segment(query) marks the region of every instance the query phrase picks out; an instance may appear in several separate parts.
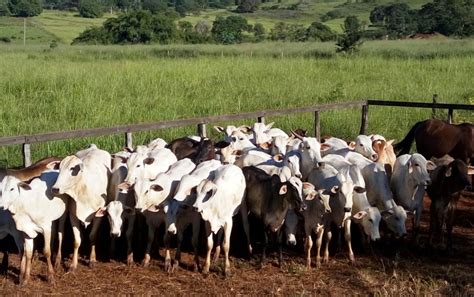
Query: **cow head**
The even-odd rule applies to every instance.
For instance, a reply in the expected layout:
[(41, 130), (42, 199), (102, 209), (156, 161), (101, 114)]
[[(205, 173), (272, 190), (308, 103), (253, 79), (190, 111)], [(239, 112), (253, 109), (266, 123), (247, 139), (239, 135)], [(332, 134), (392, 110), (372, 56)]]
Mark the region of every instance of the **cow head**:
[(301, 157), (298, 151), (292, 151), (285, 155), (283, 162), (284, 166), (287, 166), (291, 171), (291, 175), (296, 177), (298, 178), (302, 178), (302, 174), (300, 170), (300, 161)]
[(395, 205), (394, 207), (388, 210), (383, 211), (381, 214), (382, 218), (385, 222), (390, 231), (394, 233), (396, 237), (401, 237), (405, 235), (406, 235), (406, 228), (405, 223), (407, 216), (406, 211), (401, 206)]
[(321, 145), (316, 138), (312, 137), (303, 137), (299, 135), (292, 131), (293, 135), (296, 137), (301, 140), (301, 142), (299, 146), (299, 149), (301, 153), (303, 158), (307, 158), (311, 160), (313, 164), (314, 164), (318, 167), (319, 165), (323, 163), (321, 155)]
[(20, 198), (20, 192), (22, 188), (30, 189), (29, 185), (21, 181), (17, 178), (13, 176), (6, 175), (2, 182), (2, 186), (1, 190), (2, 194), (2, 203), (4, 208), (8, 210), (14, 215), (17, 211), (14, 205), (14, 201)]
[(156, 180), (146, 179), (138, 179), (134, 186), (136, 204), (136, 208), (142, 211), (148, 210), (154, 212), (158, 211), (157, 207), (164, 201), (163, 196), (167, 195), (165, 192), (164, 186), (161, 182), (160, 176), (166, 175), (164, 174), (159, 174)]
[(119, 201), (112, 201), (105, 207), (108, 215), (108, 219), (110, 224), (110, 233), (112, 237), (120, 237), (123, 223), (123, 217), (125, 216), (134, 214), (134, 209), (127, 206), (123, 205), (123, 203)]
[(252, 129), (255, 144), (259, 147), (263, 149), (269, 149), (272, 142), (272, 138), (268, 135), (269, 130), (271, 129), (274, 123), (266, 124), (259, 122), (255, 122)]
[(196, 189), (196, 193), (197, 195), (196, 200), (193, 206), (198, 212), (202, 212), (204, 208), (203, 207), (208, 200), (213, 196), (214, 196), (217, 191), (217, 186), (214, 182), (207, 179), (205, 179), (200, 182)]
[(52, 188), (52, 193), (56, 195), (61, 194), (67, 194), (74, 199), (76, 190), (78, 184), (81, 184), (82, 178), (83, 180), (84, 165), (81, 159), (76, 156), (72, 155), (73, 156), (68, 156), (61, 161), (59, 168), (59, 175), (55, 183)]
[(375, 161), (378, 159), (378, 155), (374, 150), (372, 146), (372, 141), (368, 136), (364, 135), (358, 135), (355, 141), (354, 148), (355, 151), (361, 154), (367, 158), (373, 161)]
[(431, 183), (431, 179), (429, 175), (427, 170), (433, 170), (436, 166), (432, 161), (428, 161), (420, 154), (414, 153), (410, 158), (407, 164), (408, 168), (408, 172), (411, 178), (415, 183), (417, 185), (422, 186), (426, 186)]
[(375, 207), (370, 207), (365, 210), (360, 211), (352, 215), (352, 219), (356, 222), (361, 225), (363, 229), (365, 234), (373, 241), (380, 239), (379, 226), (381, 218), (380, 211)]
[(199, 164), (205, 161), (215, 159), (215, 149), (213, 141), (209, 139), (205, 138), (202, 138), (198, 145), (197, 152), (197, 153), (193, 161), (195, 164)]
[(444, 173), (444, 177), (447, 182), (444, 184), (449, 185), (449, 192), (454, 193), (466, 189), (468, 189), (472, 186), (468, 176), (469, 174), (469, 168), (466, 163), (459, 159), (455, 159), (455, 160), (448, 164), (445, 168)]
[(127, 162), (128, 172), (125, 181), (131, 185), (133, 185), (138, 179), (143, 177), (144, 173), (144, 168), (146, 164), (151, 164), (154, 160), (150, 158), (147, 158), (147, 153), (142, 153), (136, 152), (132, 154), (131, 154)]

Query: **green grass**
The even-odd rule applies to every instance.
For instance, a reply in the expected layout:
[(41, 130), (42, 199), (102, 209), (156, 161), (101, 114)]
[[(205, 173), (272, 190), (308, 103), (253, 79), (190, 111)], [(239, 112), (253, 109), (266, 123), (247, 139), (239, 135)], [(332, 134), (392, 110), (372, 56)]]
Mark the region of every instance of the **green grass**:
[[(23, 44), (23, 37), (24, 27), (23, 18), (4, 17), (0, 17), (0, 37), (6, 37), (10, 39), (12, 45)], [(49, 44), (49, 42), (55, 38), (52, 34), (34, 24), (31, 19), (27, 19), (26, 26), (26, 42), (28, 45), (45, 44)]]
[[(60, 47), (52, 51), (40, 46), (27, 48), (10, 46), (0, 47), (0, 99), (2, 107), (0, 111), (0, 135), (4, 136), (109, 126), (257, 110), (304, 106), (322, 103), (348, 101), (370, 98), (393, 100), (430, 101), (433, 94), (438, 93), (441, 102), (468, 103), (474, 96), (472, 81), (474, 65), (472, 40), (438, 40), (440, 41), (367, 42), (359, 55), (354, 57), (334, 56), (334, 45), (325, 43), (285, 43), (235, 46), (170, 46)], [(369, 117), (369, 133), (377, 132), (392, 138), (400, 138), (415, 121), (429, 117), (431, 110), (371, 107)], [(32, 145), (33, 160), (49, 155), (66, 155), (92, 142), (111, 151), (120, 149), (123, 144), (123, 135), (53, 142)], [(323, 112), (322, 117), (322, 133), (351, 138), (357, 134), (360, 120), (360, 109), (343, 111)], [(286, 130), (298, 127), (312, 129), (312, 114), (267, 118)], [(145, 142), (154, 137), (160, 136), (169, 139), (195, 132), (195, 126), (181, 129), (139, 133), (135, 137), (136, 144)], [(20, 165), (21, 161), (19, 147), (0, 147), (0, 166)], [(304, 53), (327, 52), (327, 58), (317, 60)], [(474, 115), (463, 113), (463, 118), (473, 121)]]

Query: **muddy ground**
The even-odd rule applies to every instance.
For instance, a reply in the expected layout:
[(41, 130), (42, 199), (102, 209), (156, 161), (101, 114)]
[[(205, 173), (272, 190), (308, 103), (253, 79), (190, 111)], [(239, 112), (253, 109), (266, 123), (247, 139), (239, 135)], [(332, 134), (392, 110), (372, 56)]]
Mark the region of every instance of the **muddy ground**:
[[(34, 261), (31, 282), (25, 286), (18, 286), (19, 256), (15, 254), (10, 256), (10, 264), (7, 276), (0, 280), (0, 295), (41, 294), (49, 295), (80, 294), (112, 294), (215, 295), (317, 295), (367, 294), (398, 295), (402, 294), (459, 295), (474, 295), (474, 201), (462, 198), (458, 205), (453, 239), (454, 253), (449, 255), (440, 248), (431, 249), (426, 247), (429, 216), (429, 200), (425, 198), (425, 211), (423, 215), (422, 234), (420, 246), (415, 248), (409, 235), (397, 248), (399, 252), (395, 252), (397, 244), (384, 241), (374, 246), (372, 251), (363, 250), (362, 245), (355, 243), (356, 265), (351, 265), (348, 260), (345, 246), (334, 249), (329, 263), (323, 265), (321, 269), (305, 269), (302, 246), (285, 249), (283, 267), (278, 268), (275, 254), (270, 254), (266, 266), (262, 269), (258, 269), (258, 256), (248, 259), (237, 250), (241, 239), (233, 239), (232, 276), (224, 279), (222, 257), (217, 265), (213, 265), (211, 273), (207, 276), (191, 271), (192, 255), (188, 253), (183, 254), (183, 265), (170, 275), (163, 270), (163, 258), (156, 254), (150, 268), (143, 268), (137, 264), (129, 267), (121, 260), (110, 260), (98, 263), (94, 270), (88, 267), (85, 258), (81, 258), (77, 272), (67, 274), (64, 269), (69, 263), (68, 258), (61, 269), (56, 272), (56, 281), (53, 286), (46, 281), (46, 263), (41, 255)], [(165, 253), (160, 249), (160, 256)], [(410, 234), (411, 228), (409, 223), (408, 228)]]

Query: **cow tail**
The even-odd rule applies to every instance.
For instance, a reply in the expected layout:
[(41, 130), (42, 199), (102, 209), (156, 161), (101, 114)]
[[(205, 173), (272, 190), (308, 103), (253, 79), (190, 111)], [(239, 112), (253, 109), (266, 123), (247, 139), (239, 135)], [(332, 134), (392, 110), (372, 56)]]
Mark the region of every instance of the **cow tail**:
[(410, 151), (410, 149), (415, 137), (415, 133), (416, 129), (425, 121), (422, 121), (418, 122), (414, 125), (413, 126), (403, 140), (393, 146), (394, 150), (397, 154), (397, 156), (403, 155), (404, 154), (408, 154)]

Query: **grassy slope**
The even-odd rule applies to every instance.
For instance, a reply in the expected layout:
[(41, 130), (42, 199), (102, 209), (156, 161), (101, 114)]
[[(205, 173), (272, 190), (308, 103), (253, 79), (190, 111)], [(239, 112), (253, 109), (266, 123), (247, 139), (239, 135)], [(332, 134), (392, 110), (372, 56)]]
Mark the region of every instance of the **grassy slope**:
[[(342, 11), (344, 15), (356, 15), (362, 20), (369, 22), (369, 14), (372, 8), (381, 3), (391, 2), (388, 0), (381, 0), (379, 4), (374, 4), (356, 3), (348, 4), (344, 1), (338, 0), (332, 0), (326, 1), (322, 0), (282, 0), (279, 4), (275, 1), (262, 4), (260, 10), (250, 14), (238, 14), (247, 18), (251, 24), (257, 23), (262, 23), (268, 31), (278, 22), (294, 23), (308, 25), (315, 21), (320, 21), (320, 17), (329, 11), (336, 9)], [(29, 19), (28, 24), (28, 41), (33, 44), (38, 43), (49, 43), (52, 39), (56, 39), (63, 43), (70, 44), (72, 40), (88, 27), (101, 25), (105, 19), (115, 15), (105, 14), (102, 18), (96, 19), (89, 19), (78, 17), (76, 13), (45, 10), (40, 16)], [(2, 17), (0, 17), (0, 37), (4, 36), (9, 37), (14, 36), (13, 43), (20, 43), (22, 36), (22, 19)], [(183, 19), (194, 24), (201, 20), (207, 21), (210, 26), (217, 16), (226, 16), (233, 15), (232, 8), (227, 9), (208, 9), (201, 12), (197, 15), (189, 15)], [(340, 31), (344, 18), (338, 18), (325, 23), (335, 31)], [(419, 7), (429, 0), (404, 0), (413, 7)], [(293, 4), (300, 3), (297, 10), (287, 9)], [(269, 9), (276, 6), (278, 6), (278, 9)]]

